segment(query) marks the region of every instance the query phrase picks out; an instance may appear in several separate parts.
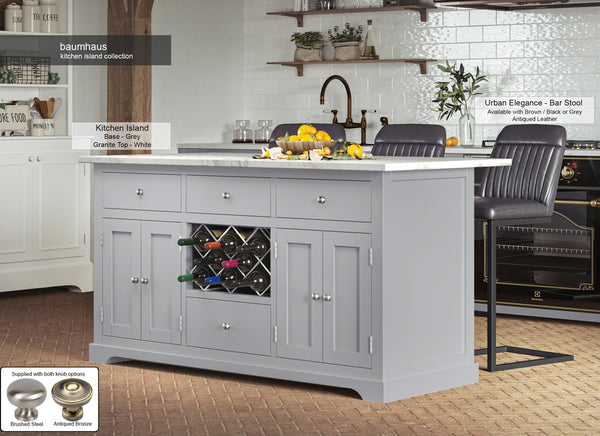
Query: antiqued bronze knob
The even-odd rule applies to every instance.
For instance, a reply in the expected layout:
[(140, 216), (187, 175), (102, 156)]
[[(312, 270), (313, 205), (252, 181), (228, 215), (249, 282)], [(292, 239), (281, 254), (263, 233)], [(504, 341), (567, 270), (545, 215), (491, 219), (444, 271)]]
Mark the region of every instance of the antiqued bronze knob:
[(89, 403), (93, 395), (93, 391), (91, 385), (86, 381), (79, 379), (72, 378), (60, 381), (55, 384), (52, 389), (52, 396), (55, 402), (63, 407), (62, 415), (66, 420), (73, 421), (77, 421), (83, 417), (83, 406)]
[(38, 412), (35, 408), (43, 403), (46, 397), (46, 390), (41, 382), (33, 379), (24, 378), (14, 381), (8, 386), (7, 393), (8, 400), (17, 408), (14, 414), (17, 419), (21, 421), (34, 421), (38, 416)]

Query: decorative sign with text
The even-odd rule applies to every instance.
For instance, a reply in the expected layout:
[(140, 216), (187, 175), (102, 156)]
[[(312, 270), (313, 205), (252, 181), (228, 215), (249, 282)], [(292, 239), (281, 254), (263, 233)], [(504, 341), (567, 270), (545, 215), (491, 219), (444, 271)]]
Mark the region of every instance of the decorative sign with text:
[(594, 97), (477, 97), (475, 101), (475, 120), (479, 124), (593, 124), (594, 120)]
[(25, 105), (2, 105), (0, 108), (0, 131), (23, 131), (27, 129), (27, 122), (30, 117), (29, 107)]

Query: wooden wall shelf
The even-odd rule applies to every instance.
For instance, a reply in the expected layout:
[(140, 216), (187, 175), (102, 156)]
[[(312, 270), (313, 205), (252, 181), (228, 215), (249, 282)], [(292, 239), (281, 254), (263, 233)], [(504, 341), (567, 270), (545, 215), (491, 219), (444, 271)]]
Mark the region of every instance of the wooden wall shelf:
[(334, 60), (314, 61), (303, 62), (299, 61), (279, 62), (267, 62), (267, 64), (273, 64), (293, 67), (297, 68), (297, 74), (299, 77), (303, 76), (303, 69), (304, 65), (319, 64), (337, 64), (360, 63), (383, 63), (398, 62), (413, 63), (419, 65), (421, 74), (426, 74), (426, 62), (434, 62), (438, 59), (385, 59), (369, 60), (355, 59), (357, 60), (338, 61)]
[(342, 9), (320, 10), (298, 11), (267, 12), (267, 15), (276, 15), (296, 18), (298, 27), (303, 27), (303, 19), (305, 15), (343, 14), (350, 13), (381, 12), (385, 12), (407, 10), (419, 12), (421, 22), (427, 22), (427, 9), (435, 9), (435, 7), (428, 7), (416, 5), (404, 5), (402, 6), (375, 7), (365, 8), (348, 8)]

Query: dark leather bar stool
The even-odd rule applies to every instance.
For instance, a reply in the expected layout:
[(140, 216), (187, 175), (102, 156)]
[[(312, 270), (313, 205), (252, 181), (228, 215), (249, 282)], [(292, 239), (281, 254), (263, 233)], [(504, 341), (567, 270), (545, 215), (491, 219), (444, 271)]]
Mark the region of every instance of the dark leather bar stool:
[[(338, 124), (316, 123), (310, 123), (318, 130), (322, 130), (328, 133), (332, 139), (338, 141), (338, 144), (346, 140), (346, 135), (344, 127)], [(277, 147), (276, 142), (277, 138), (286, 134), (286, 131), (290, 135), (296, 135), (298, 128), (304, 123), (291, 123), (287, 124), (279, 124), (274, 128), (269, 141), (269, 148)]]
[[(475, 350), (475, 355), (487, 355), (487, 368), (489, 372), (574, 360), (572, 355), (508, 346), (496, 347), (496, 234), (498, 226), (531, 224), (549, 221), (554, 209), (554, 204), (566, 142), (566, 132), (562, 126), (544, 125), (511, 125), (505, 127), (498, 136), (491, 154), (491, 158), (512, 158), (512, 165), (508, 167), (491, 167), (485, 169), (481, 182), (479, 194), (474, 203), (475, 218), (485, 220), (487, 269), (487, 312), (476, 312), (476, 315), (487, 315), (487, 348)], [(496, 353), (507, 352), (538, 357), (538, 359), (499, 364), (496, 363)]]
[(426, 124), (391, 124), (383, 126), (377, 134), (374, 141), (372, 152), (374, 156), (405, 156), (428, 157), (443, 157), (445, 153), (446, 132), (444, 127), (440, 125)]

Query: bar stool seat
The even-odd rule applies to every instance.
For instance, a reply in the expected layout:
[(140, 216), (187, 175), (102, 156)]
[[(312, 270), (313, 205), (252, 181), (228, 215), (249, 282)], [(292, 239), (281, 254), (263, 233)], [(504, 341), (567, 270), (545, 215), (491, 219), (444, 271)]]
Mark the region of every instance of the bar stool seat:
[[(518, 225), (548, 222), (553, 212), (555, 199), (566, 141), (566, 131), (561, 125), (508, 125), (499, 134), (491, 154), (491, 158), (512, 158), (511, 167), (486, 168), (481, 181), (479, 193), (474, 202), (474, 214), (476, 219), (484, 220), (486, 244), (487, 312), (476, 311), (476, 315), (487, 316), (487, 347), (475, 350), (475, 355), (487, 355), (487, 370), (491, 372), (573, 360), (573, 355), (511, 346), (496, 346), (496, 235), (499, 225)], [(539, 358), (500, 364), (496, 364), (496, 354), (506, 352), (532, 356)]]

